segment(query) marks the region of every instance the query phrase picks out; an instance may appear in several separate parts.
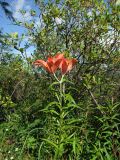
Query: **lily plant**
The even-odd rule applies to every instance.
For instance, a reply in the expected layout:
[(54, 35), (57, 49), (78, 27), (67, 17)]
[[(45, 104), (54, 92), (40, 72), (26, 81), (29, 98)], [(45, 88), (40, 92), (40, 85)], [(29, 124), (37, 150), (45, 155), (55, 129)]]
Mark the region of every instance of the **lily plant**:
[[(44, 111), (47, 110), (47, 112), (51, 112), (51, 110), (53, 114), (53, 111), (55, 115), (51, 114), (53, 115), (53, 119), (56, 120), (57, 125), (57, 129), (55, 129), (55, 132), (57, 132), (57, 137), (56, 142), (48, 138), (43, 140), (48, 143), (54, 147), (55, 148), (54, 151), (55, 155), (54, 159), (57, 159), (62, 158), (66, 151), (66, 147), (70, 141), (71, 137), (72, 139), (74, 135), (72, 132), (71, 135), (67, 134), (67, 130), (66, 130), (65, 126), (67, 126), (67, 123), (65, 123), (68, 115), (69, 114), (70, 106), (68, 108), (63, 105), (66, 103), (66, 97), (67, 97), (65, 93), (65, 81), (64, 76), (73, 69), (74, 66), (77, 62), (77, 60), (73, 58), (65, 58), (63, 53), (59, 53), (54, 56), (48, 57), (47, 61), (45, 61), (41, 59), (37, 60), (32, 64), (37, 67), (42, 67), (48, 72), (54, 76), (57, 82), (53, 83), (55, 84), (59, 84), (59, 94), (57, 94), (57, 98), (58, 102), (56, 103), (55, 101), (56, 107), (58, 107), (57, 111), (55, 107), (51, 108), (44, 109)], [(56, 73), (59, 69), (61, 74), (61, 75), (59, 79), (56, 75)], [(71, 107), (72, 107), (76, 104), (72, 104)], [(71, 101), (73, 102), (74, 100), (72, 99)], [(53, 105), (54, 105), (54, 103), (50, 103)], [(48, 106), (52, 107), (51, 105)], [(69, 138), (69, 142), (68, 141)], [(71, 102), (70, 103), (71, 105)]]

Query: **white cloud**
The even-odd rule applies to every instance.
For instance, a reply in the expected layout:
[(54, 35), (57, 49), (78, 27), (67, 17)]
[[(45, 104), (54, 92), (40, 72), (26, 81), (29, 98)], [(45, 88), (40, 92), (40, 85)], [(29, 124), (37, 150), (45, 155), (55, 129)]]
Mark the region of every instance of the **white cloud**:
[[(112, 44), (116, 42), (116, 37), (118, 37), (119, 33), (114, 31), (115, 30), (111, 27), (110, 26), (108, 32), (101, 37), (99, 39), (100, 44), (104, 46), (104, 47), (108, 46), (106, 47), (111, 47), (111, 43)], [(118, 45), (119, 41), (117, 38), (117, 40), (116, 47)]]
[(62, 18), (60, 18), (56, 17), (55, 20), (55, 21), (57, 25), (62, 24), (63, 21)]
[(18, 0), (16, 4), (15, 5), (15, 11), (13, 15), (16, 19), (17, 18), (20, 16), (19, 10), (20, 12), (21, 8), (22, 10), (25, 2), (25, 0)]
[(35, 27), (37, 29), (41, 29), (45, 27), (44, 20), (43, 22), (42, 16), (35, 18), (34, 28)]
[(40, 28), (41, 23), (40, 22), (40, 18), (38, 18), (40, 17), (36, 18), (35, 22), (35, 26), (33, 27), (37, 28)]
[(31, 13), (30, 15), (29, 11), (27, 11), (24, 16), (24, 19), (28, 21), (30, 21), (32, 18)]
[[(15, 11), (13, 15), (15, 19), (16, 18), (18, 20), (23, 22), (24, 21), (30, 21), (32, 18), (29, 11), (30, 11), (31, 7), (30, 5), (26, 5), (26, 1), (24, 0), (18, 0), (17, 3), (13, 4), (15, 5)], [(20, 12), (20, 10), (22, 10), (25, 9), (26, 10), (26, 14), (25, 12), (24, 17)]]
[(30, 5), (26, 5), (25, 8), (25, 9), (29, 11), (31, 9)]
[(26, 0), (18, 0), (15, 8), (16, 8), (16, 12), (17, 11), (23, 8), (25, 1)]

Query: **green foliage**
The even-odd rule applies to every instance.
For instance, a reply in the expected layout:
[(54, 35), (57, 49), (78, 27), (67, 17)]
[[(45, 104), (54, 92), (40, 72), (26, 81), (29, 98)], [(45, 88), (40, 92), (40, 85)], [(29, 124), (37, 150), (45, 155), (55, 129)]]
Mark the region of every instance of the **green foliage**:
[[(119, 143), (120, 139), (120, 77), (119, 30), (119, 5), (112, 1), (107, 2), (95, 0), (93, 1), (89, 0), (85, 1), (81, 0), (55, 0), (43, 1), (35, 0), (36, 4), (40, 7), (40, 16), (39, 14), (40, 26), (36, 26), (36, 22), (37, 12), (33, 10), (30, 11), (33, 20), (24, 22), (16, 22), (16, 25), (20, 25), (26, 28), (29, 33), (19, 36), (17, 32), (9, 34), (4, 34), (1, 30), (0, 35), (0, 143), (0, 159), (3, 160), (7, 159), (26, 160), (80, 160), (120, 160), (120, 147)], [(60, 72), (56, 73), (58, 80), (55, 83), (53, 75), (50, 75), (40, 68), (39, 69), (32, 67), (32, 62), (36, 59), (44, 59), (49, 55), (53, 55), (58, 52), (64, 52), (66, 57), (75, 57), (78, 61), (77, 65), (70, 73), (66, 75), (61, 84), (58, 81), (60, 78)], [(26, 52), (27, 48), (32, 45), (35, 45), (35, 50), (31, 57), (27, 57)], [(24, 47), (20, 45), (26, 37), (30, 37)], [(26, 11), (21, 10), (23, 17)]]

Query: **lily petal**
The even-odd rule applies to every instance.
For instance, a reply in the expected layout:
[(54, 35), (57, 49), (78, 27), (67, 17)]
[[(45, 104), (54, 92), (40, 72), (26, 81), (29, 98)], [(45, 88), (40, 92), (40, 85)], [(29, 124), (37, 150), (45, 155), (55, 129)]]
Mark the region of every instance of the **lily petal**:
[(57, 59), (61, 59), (64, 58), (64, 54), (63, 53), (61, 54), (59, 53), (54, 56), (54, 57), (57, 61)]
[(72, 70), (73, 66), (77, 63), (77, 60), (75, 59), (69, 59), (71, 60), (67, 60), (68, 65), (67, 72), (71, 70)]
[(62, 74), (65, 74), (67, 71), (68, 65), (66, 59), (64, 59), (66, 58), (62, 59), (62, 61), (60, 65), (60, 67)]
[(33, 64), (35, 65), (44, 67), (47, 71), (51, 72), (51, 70), (47, 63), (48, 62), (46, 62), (43, 60), (36, 60)]

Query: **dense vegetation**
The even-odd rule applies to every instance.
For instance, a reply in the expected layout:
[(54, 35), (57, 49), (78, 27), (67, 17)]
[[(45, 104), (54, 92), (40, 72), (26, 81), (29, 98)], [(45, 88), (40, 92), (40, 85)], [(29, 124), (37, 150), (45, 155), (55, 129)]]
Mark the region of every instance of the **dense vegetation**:
[[(8, 160), (12, 159), (19, 160), (120, 160), (120, 71), (119, 28), (120, 28), (119, 17), (120, 5), (118, 1), (113, 1), (105, 2), (101, 0), (55, 0), (43, 1), (36, 0), (35, 4), (40, 7), (39, 26), (36, 25), (36, 11), (32, 10), (29, 12), (33, 18), (30, 22), (20, 22), (14, 19), (14, 23), (24, 27), (28, 32), (20, 36), (16, 32), (8, 34), (1, 30), (0, 35), (0, 143), (0, 160)], [(46, 60), (48, 56), (56, 55), (57, 52), (64, 53), (65, 58), (73, 58), (77, 59), (77, 64), (70, 72), (65, 74), (64, 79), (62, 83), (65, 88), (64, 92), (59, 92), (59, 84), (52, 74), (46, 72), (43, 68), (34, 66), (33, 62), (38, 59)], [(29, 58), (25, 52), (31, 46), (35, 47), (34, 53)], [(19, 46), (27, 37), (27, 42), (23, 48)], [(60, 79), (61, 73), (57, 72), (56, 76)], [(26, 12), (22, 10), (21, 13), (24, 16)], [(20, 54), (15, 54), (16, 52)]]

